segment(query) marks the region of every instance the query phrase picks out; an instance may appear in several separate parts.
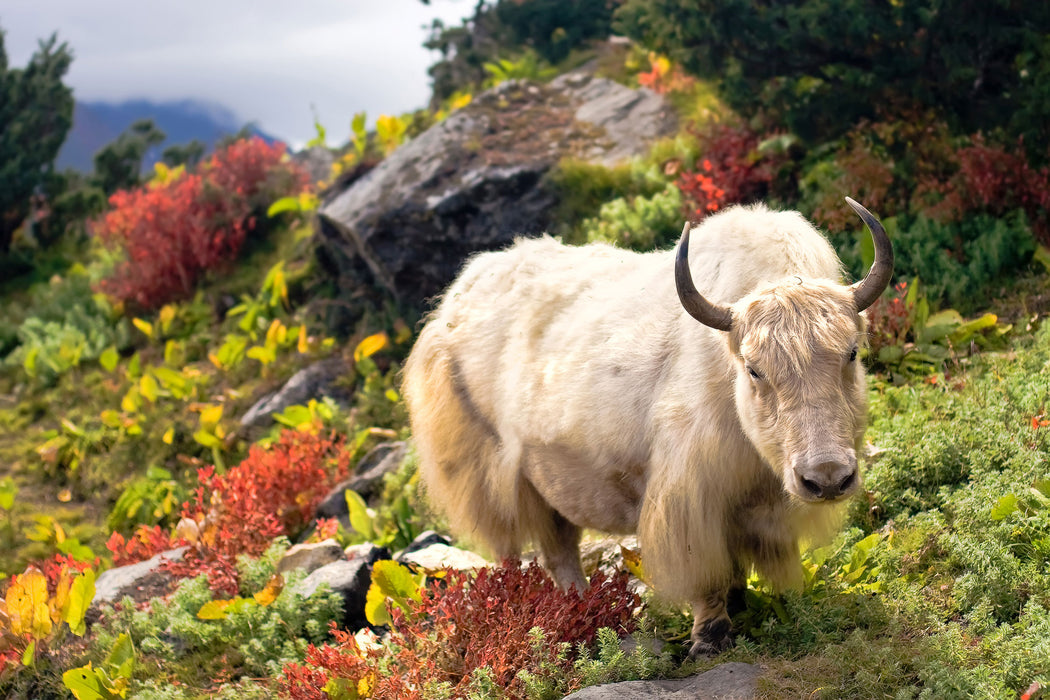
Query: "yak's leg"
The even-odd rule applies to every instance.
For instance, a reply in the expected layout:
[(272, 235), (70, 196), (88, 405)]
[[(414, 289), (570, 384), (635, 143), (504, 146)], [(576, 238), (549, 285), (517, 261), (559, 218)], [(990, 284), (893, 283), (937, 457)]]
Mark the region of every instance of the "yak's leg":
[(727, 593), (726, 609), (727, 615), (731, 618), (746, 609), (746, 599), (747, 579), (744, 568), (738, 563), (734, 568), (733, 578)]
[(733, 640), (730, 633), (731, 625), (727, 609), (727, 598), (728, 588), (724, 588), (701, 597), (693, 603), (694, 621), (691, 637), (692, 644), (688, 655), (691, 660), (703, 655), (711, 655), (716, 654), (732, 646)]
[(581, 563), (579, 549), (581, 529), (552, 509), (552, 527), (546, 530), (537, 543), (542, 555), (543, 563), (558, 585), (564, 590), (568, 590), (575, 585), (578, 594), (582, 594), (588, 586)]

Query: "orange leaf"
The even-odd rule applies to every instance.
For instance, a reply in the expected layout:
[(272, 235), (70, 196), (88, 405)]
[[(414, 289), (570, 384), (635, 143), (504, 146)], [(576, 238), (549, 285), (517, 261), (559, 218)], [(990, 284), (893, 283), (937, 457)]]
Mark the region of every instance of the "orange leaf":
[(284, 582), (283, 577), (279, 574), (274, 574), (269, 580), (264, 588), (260, 591), (254, 594), (253, 597), (258, 604), (262, 606), (267, 606), (274, 602), (283, 589)]

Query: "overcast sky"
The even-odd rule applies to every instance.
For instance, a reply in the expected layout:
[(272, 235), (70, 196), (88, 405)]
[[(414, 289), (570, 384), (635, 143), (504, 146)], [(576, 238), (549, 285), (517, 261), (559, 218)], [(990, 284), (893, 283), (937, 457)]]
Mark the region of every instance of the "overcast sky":
[(195, 98), (222, 103), (244, 121), (255, 121), (265, 131), (298, 146), (314, 136), (312, 104), (326, 127), (330, 144), (345, 142), (353, 113), (366, 110), (371, 123), (380, 113), (397, 114), (425, 106), (430, 94), (426, 69), (438, 56), (421, 47), (432, 19), (440, 18), (449, 26), (472, 14), (476, 0), (432, 0), (429, 6), (417, 0), (173, 0), (0, 0), (0, 22), (10, 66), (24, 66), (40, 40), (55, 32), (72, 47), (74, 59), (66, 80), (78, 100), (169, 99)]

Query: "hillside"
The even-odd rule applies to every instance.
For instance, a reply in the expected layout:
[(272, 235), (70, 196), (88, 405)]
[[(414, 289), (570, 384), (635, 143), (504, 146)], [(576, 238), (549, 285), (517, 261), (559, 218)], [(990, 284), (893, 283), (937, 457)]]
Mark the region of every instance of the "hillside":
[[(1050, 155), (1041, 121), (1011, 102), (1037, 88), (1002, 67), (1024, 64), (1037, 77), (1050, 68), (1019, 48), (1016, 17), (972, 16), (944, 3), (888, 3), (842, 19), (831, 4), (738, 3), (755, 33), (746, 45), (718, 43), (723, 4), (677, 2), (504, 0), (482, 6), (462, 27), (435, 28), (434, 104), (407, 115), (354, 116), (347, 144), (293, 154), (263, 137), (228, 142), (196, 166), (164, 167), (101, 202), (101, 215), (66, 226), (48, 247), (21, 240), (32, 269), (7, 283), (0, 304), (0, 696), (46, 698), (537, 699), (617, 697), (624, 681), (644, 697), (665, 697), (671, 687), (698, 694), (726, 681), (744, 698), (1035, 698), (1050, 682)], [(471, 256), (544, 234), (629, 267), (633, 252), (666, 251), (668, 291), (684, 220), (698, 225), (739, 205), (765, 204), (813, 222), (841, 260), (844, 285), (864, 277), (876, 260), (874, 237), (842, 197), (857, 199), (881, 220), (896, 256), (890, 284), (860, 317), (853, 294), (792, 274), (771, 292), (724, 300), (730, 320), (801, 285), (832, 289), (835, 301), (790, 322), (781, 366), (761, 368), (724, 323), (698, 329), (699, 342), (680, 344), (672, 331), (705, 315), (696, 298), (659, 309), (651, 278), (617, 272), (608, 289), (642, 310), (627, 320), (602, 315), (598, 343), (581, 343), (582, 318), (499, 338), (502, 319), (550, 318), (595, 293), (571, 263), (571, 280), (535, 292), (556, 300), (539, 310), (532, 297), (476, 301), (469, 288), (446, 303), (472, 304), (480, 330), (458, 346), (471, 367), (445, 369), (454, 400), (431, 411), (456, 444), (490, 446), (517, 417), (492, 402), (479, 377), (529, 368), (514, 359), (480, 367), (481, 348), (542, 344), (550, 359), (533, 385), (551, 392), (593, 378), (592, 386), (554, 402), (533, 422), (552, 431), (573, 404), (596, 429), (579, 431), (614, 455), (617, 436), (667, 428), (709, 435), (701, 386), (720, 386), (737, 407), (717, 419), (735, 422), (751, 396), (783, 410), (762, 429), (787, 431), (799, 403), (790, 388), (838, 382), (865, 401), (826, 419), (828, 434), (846, 414), (864, 428), (858, 480), (842, 481), (837, 524), (822, 541), (787, 541), (799, 495), (767, 455), (724, 465), (708, 491), (690, 459), (656, 485), (650, 453), (613, 480), (627, 503), (638, 480), (669, 503), (662, 522), (690, 568), (698, 540), (681, 533), (714, 503), (751, 539), (725, 540), (733, 590), (705, 591), (696, 606), (719, 611), (696, 630), (691, 606), (661, 597), (646, 537), (582, 533), (587, 590), (559, 590), (528, 544), (521, 560), (496, 561), (472, 533), (449, 528), (469, 508), (504, 512), (450, 487), (451, 515), (431, 502), (406, 404), (403, 368), (440, 293)], [(727, 358), (711, 375), (685, 376), (664, 411), (666, 425), (600, 425), (621, 406), (639, 406), (671, 356), (701, 353), (707, 344)], [(956, 111), (974, 23), (999, 50), (985, 67), (1006, 91), (997, 99), (981, 84), (964, 119)], [(548, 240), (527, 242), (552, 260), (519, 262), (474, 281), (499, 290), (565, 254)], [(790, 350), (842, 307), (845, 349)], [(751, 565), (771, 541), (797, 584), (782, 590)], [(716, 500), (750, 465), (773, 466), (740, 503)], [(901, 36), (954, 64), (943, 74), (918, 70)], [(183, 104), (179, 123), (230, 126), (229, 115)], [(621, 374), (640, 377), (632, 392), (581, 401)], [(599, 485), (575, 477), (559, 495), (589, 505)], [(579, 454), (539, 440), (522, 450), (580, 464)], [(72, 189), (33, 209), (43, 231)], [(98, 132), (138, 107), (99, 108)], [(541, 488), (524, 476), (515, 493), (541, 499)], [(469, 456), (440, 466), (459, 476)], [(449, 336), (473, 325), (448, 319)], [(753, 428), (732, 423), (734, 441)]]

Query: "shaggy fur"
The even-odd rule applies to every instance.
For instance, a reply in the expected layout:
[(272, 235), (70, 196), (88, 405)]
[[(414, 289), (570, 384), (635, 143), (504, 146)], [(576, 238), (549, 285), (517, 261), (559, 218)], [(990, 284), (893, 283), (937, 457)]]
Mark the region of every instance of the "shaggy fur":
[(693, 231), (689, 262), (698, 289), (713, 303), (732, 305), (733, 327), (727, 334), (701, 325), (683, 310), (674, 287), (674, 250), (640, 254), (600, 244), (569, 248), (549, 238), (519, 240), (507, 251), (476, 255), (448, 290), (422, 332), (405, 366), (404, 389), (429, 499), (444, 510), (456, 532), (487, 545), (499, 556), (514, 556), (531, 541), (561, 586), (585, 585), (577, 548), (581, 527), (639, 535), (646, 567), (658, 592), (695, 605), (694, 653), (718, 650), (729, 643), (726, 591), (742, 586), (751, 566), (782, 587), (800, 581), (799, 540), (823, 536), (833, 525), (835, 509), (806, 491), (806, 475), (828, 463), (854, 472), (843, 479), (843, 496), (857, 490), (856, 458), (865, 425), (866, 394), (862, 367), (851, 356), (865, 335), (850, 289), (840, 284), (841, 264), (825, 238), (796, 212), (776, 212), (759, 206), (732, 208), (711, 217)]

